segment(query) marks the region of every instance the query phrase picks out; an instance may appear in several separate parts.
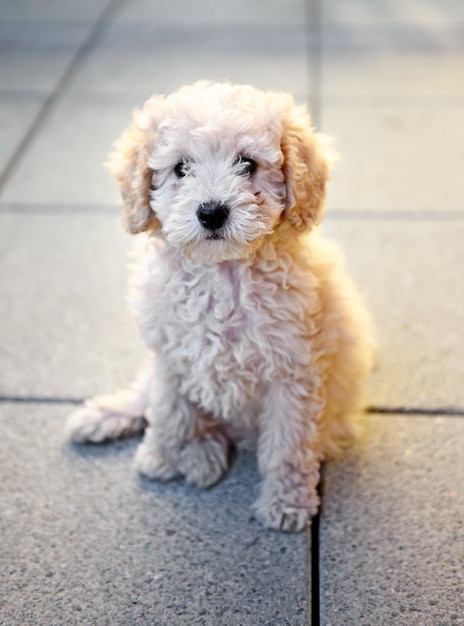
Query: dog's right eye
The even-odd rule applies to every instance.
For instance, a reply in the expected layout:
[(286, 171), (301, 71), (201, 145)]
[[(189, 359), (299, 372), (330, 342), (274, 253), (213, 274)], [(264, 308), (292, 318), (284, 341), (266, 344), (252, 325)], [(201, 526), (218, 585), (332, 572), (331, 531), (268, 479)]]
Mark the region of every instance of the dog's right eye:
[(177, 177), (179, 178), (183, 178), (187, 173), (187, 166), (185, 162), (181, 161), (175, 166), (174, 171)]
[(257, 168), (257, 162), (250, 158), (240, 156), (237, 161), (240, 168), (240, 175), (245, 176), (249, 176), (253, 175)]

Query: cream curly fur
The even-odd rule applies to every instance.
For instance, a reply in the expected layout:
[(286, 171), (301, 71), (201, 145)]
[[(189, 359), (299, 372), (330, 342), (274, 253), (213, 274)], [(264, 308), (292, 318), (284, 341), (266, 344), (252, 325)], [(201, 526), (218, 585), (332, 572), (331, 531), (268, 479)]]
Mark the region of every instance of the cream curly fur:
[[(371, 363), (369, 320), (360, 297), (344, 270), (338, 247), (323, 238), (317, 226), (324, 213), (326, 184), (332, 159), (327, 138), (313, 131), (306, 109), (295, 106), (290, 95), (261, 92), (250, 87), (200, 82), (165, 97), (153, 97), (134, 115), (133, 123), (116, 144), (109, 166), (122, 187), (125, 226), (131, 233), (145, 232), (131, 282), (130, 301), (143, 338), (155, 357), (129, 390), (93, 399), (69, 416), (68, 429), (74, 442), (98, 442), (146, 430), (135, 459), (138, 470), (149, 478), (166, 480), (182, 474), (189, 483), (205, 487), (216, 483), (227, 471), (231, 443), (256, 434), (259, 468), (264, 480), (253, 513), (266, 527), (288, 531), (301, 530), (317, 511), (320, 460), (336, 453), (353, 436), (355, 420), (362, 407), (364, 382)], [(219, 226), (203, 225), (198, 210), (206, 205), (215, 215), (218, 207), (226, 207)]]

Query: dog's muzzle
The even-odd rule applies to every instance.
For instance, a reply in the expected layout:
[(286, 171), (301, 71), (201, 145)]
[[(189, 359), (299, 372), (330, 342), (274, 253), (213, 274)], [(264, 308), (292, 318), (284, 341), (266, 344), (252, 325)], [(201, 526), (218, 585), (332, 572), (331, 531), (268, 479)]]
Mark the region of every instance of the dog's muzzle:
[(217, 202), (212, 201), (200, 205), (197, 211), (197, 217), (202, 226), (207, 229), (213, 231), (220, 229), (227, 220), (230, 210), (228, 206)]

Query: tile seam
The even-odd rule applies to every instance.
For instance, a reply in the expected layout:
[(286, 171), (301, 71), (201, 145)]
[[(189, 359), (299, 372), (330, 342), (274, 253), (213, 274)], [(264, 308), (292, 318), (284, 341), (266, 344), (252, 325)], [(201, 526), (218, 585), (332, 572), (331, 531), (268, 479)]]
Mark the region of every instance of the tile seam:
[(464, 417), (464, 408), (454, 407), (437, 407), (425, 408), (421, 407), (389, 406), (371, 406), (367, 408), (366, 413), (370, 414), (396, 416), (419, 417), (434, 417), (438, 416), (449, 417)]
[(70, 397), (48, 396), (37, 396), (5, 395), (0, 395), (0, 404), (77, 404), (75, 405), (83, 403), (85, 399), (82, 397)]
[[(439, 416), (448, 417), (464, 417), (464, 407), (428, 407), (388, 406), (370, 406), (365, 409), (366, 414), (395, 416), (424, 417), (435, 417)], [(4, 394), (0, 396), (0, 403), (33, 404), (79, 404), (85, 401), (85, 397), (63, 396), (44, 395), (46, 396), (34, 395)]]
[[(309, 562), (308, 566), (310, 570), (310, 580), (309, 591), (310, 597), (308, 603), (311, 612), (308, 626), (320, 626), (321, 612), (321, 608), (320, 603), (322, 591), (321, 587), (320, 554), (320, 509), (317, 514), (311, 520), (310, 536), (311, 540)], [(320, 507), (322, 506), (323, 490), (323, 466), (321, 466), (321, 475), (318, 487), (318, 491), (320, 499)]]
[[(322, 105), (321, 101), (322, 85), (322, 11), (321, 0), (306, 0), (305, 7), (306, 37), (306, 51), (308, 84), (308, 106), (312, 122), (317, 129), (321, 129), (322, 119)], [(306, 564), (307, 574), (310, 578), (307, 588), (307, 611), (306, 622), (307, 626), (320, 626), (320, 600), (321, 596), (319, 540), (319, 511), (312, 520), (311, 527), (309, 531), (310, 553)], [(321, 476), (318, 489), (320, 500), (320, 506), (322, 506), (322, 494), (323, 466), (321, 466)]]

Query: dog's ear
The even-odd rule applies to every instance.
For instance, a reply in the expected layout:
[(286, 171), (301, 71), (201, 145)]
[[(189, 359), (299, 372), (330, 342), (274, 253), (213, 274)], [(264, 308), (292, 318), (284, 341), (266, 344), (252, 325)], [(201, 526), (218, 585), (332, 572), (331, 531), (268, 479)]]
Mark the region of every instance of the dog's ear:
[(329, 146), (330, 139), (321, 134), (315, 133), (311, 125), (310, 119), (304, 108), (294, 107), (288, 116), (283, 118), (283, 129), (281, 143), (281, 149), (284, 157), (283, 168), (286, 184), (287, 197), (285, 214), (290, 223), (296, 230), (301, 232), (310, 228), (321, 221), (325, 211), (326, 182), (330, 179), (329, 171), (336, 158)]
[(163, 97), (154, 97), (147, 101), (142, 110), (134, 110), (132, 124), (116, 142), (106, 164), (108, 168), (120, 185), (123, 204), (123, 223), (126, 230), (133, 234), (156, 229), (160, 227), (160, 223), (156, 215), (152, 210), (149, 203), (149, 196), (152, 177), (152, 172), (148, 165), (149, 157), (154, 144), (159, 115), (155, 114), (162, 107)]

